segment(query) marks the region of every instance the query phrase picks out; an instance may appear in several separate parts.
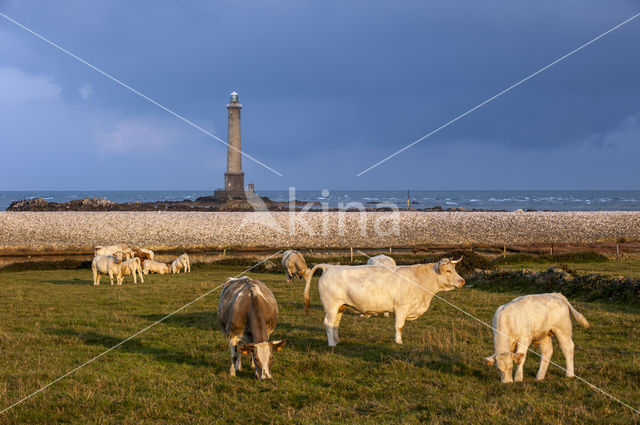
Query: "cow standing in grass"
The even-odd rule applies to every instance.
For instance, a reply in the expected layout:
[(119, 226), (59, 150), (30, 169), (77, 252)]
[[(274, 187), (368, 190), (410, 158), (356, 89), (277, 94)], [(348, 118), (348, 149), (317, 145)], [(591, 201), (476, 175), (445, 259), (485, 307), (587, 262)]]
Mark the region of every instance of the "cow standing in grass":
[(115, 256), (107, 255), (96, 255), (92, 261), (92, 265), (93, 285), (98, 286), (102, 275), (109, 275), (111, 285), (113, 285), (113, 278), (116, 277), (116, 281), (118, 285), (121, 285), (124, 277), (122, 265)]
[(135, 283), (137, 283), (137, 279), (136, 274), (140, 277), (142, 283), (144, 283), (144, 280), (141, 265), (141, 260), (137, 257), (125, 261), (121, 263), (122, 273), (124, 275), (132, 275)]
[(282, 265), (286, 272), (287, 281), (290, 282), (296, 277), (306, 280), (307, 275), (309, 271), (305, 260), (302, 254), (296, 251), (292, 250), (288, 250), (283, 253), (282, 260)]
[(260, 379), (271, 379), (272, 351), (280, 351), (286, 341), (279, 341), (269, 342), (269, 337), (275, 328), (278, 317), (278, 307), (275, 297), (269, 288), (261, 282), (244, 276), (240, 278), (227, 280), (221, 294), (217, 312), (218, 324), (221, 330), (227, 335), (230, 349), (231, 359), (230, 375), (235, 376), (237, 371), (241, 371), (241, 354), (252, 354), (252, 367), (256, 368), (256, 377)]
[(385, 313), (395, 313), (395, 343), (402, 344), (402, 331), (406, 320), (415, 320), (428, 310), (431, 301), (436, 293), (464, 287), (465, 281), (455, 270), (455, 266), (461, 259), (453, 261), (447, 258), (436, 263), (401, 266), (393, 268), (382, 266), (342, 266), (326, 264), (320, 264), (312, 268), (307, 278), (304, 294), (305, 310), (308, 315), (310, 301), (309, 294), (311, 279), (316, 269), (321, 268), (323, 273), (318, 283), (318, 287), (325, 314), (324, 322), (329, 346), (334, 346), (339, 342), (338, 329), (344, 309), (350, 309), (365, 315)]
[[(502, 383), (522, 382), (523, 378), (523, 368), (527, 352), (531, 343), (540, 344), (541, 356), (541, 361), (536, 380), (543, 380), (553, 353), (552, 336), (556, 336), (566, 361), (566, 376), (570, 378), (574, 376), (574, 344), (572, 340), (572, 326), (570, 312), (583, 327), (587, 328), (589, 324), (582, 314), (577, 311), (561, 293), (548, 293), (518, 297), (497, 309), (492, 322), (494, 341), (494, 355), (484, 358), (490, 366), (496, 365)], [(517, 367), (514, 380), (512, 373), (514, 361)]]
[(394, 259), (386, 255), (382, 254), (370, 258), (367, 262), (367, 265), (374, 265), (390, 267), (396, 267), (396, 263)]

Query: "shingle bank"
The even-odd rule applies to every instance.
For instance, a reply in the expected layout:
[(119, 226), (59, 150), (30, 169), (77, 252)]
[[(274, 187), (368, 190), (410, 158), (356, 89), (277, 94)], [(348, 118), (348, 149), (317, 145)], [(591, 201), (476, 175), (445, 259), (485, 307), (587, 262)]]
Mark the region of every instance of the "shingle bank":
[(95, 245), (123, 242), (137, 246), (146, 246), (158, 249), (285, 248), (291, 247), (320, 249), (352, 247), (369, 248), (476, 244), (481, 245), (561, 243), (591, 243), (613, 241), (622, 238), (633, 240), (640, 240), (640, 212), (366, 212), (298, 213), (294, 215), (287, 213), (224, 212), (210, 213), (188, 212), (0, 212), (0, 248), (4, 250), (22, 249), (40, 251), (63, 250), (88, 250)]

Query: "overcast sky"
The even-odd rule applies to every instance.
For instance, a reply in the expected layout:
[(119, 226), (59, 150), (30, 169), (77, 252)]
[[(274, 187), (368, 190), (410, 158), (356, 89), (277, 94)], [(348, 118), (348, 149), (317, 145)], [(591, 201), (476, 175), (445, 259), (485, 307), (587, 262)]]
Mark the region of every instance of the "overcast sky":
[[(0, 1), (0, 11), (226, 141), (227, 102), (231, 91), (238, 91), (242, 105), (243, 150), (283, 174), (282, 178), (244, 158), (245, 183), (255, 182), (257, 189), (304, 189), (640, 189), (640, 17), (360, 177), (356, 174), (640, 11), (640, 1), (468, 1), (464, 2), (316, 1), (109, 1)], [(15, 25), (0, 16), (0, 190), (212, 190), (223, 185), (227, 147)]]

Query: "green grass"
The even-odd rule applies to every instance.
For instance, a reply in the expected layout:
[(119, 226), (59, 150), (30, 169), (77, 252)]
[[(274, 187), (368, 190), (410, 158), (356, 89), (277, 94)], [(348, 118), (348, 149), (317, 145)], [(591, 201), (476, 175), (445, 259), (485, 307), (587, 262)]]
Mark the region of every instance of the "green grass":
[(587, 263), (577, 262), (529, 262), (525, 261), (519, 262), (512, 262), (508, 264), (497, 267), (506, 270), (516, 270), (525, 268), (535, 271), (543, 271), (554, 265), (565, 264), (571, 269), (584, 274), (595, 273), (613, 276), (617, 276), (621, 275), (627, 277), (640, 278), (640, 261), (629, 260), (617, 261), (610, 260), (606, 262)]
[[(315, 282), (310, 317), (303, 316), (302, 283), (286, 283), (283, 274), (249, 274), (271, 286), (280, 305), (280, 319), (272, 339), (289, 338), (286, 347), (274, 356), (273, 382), (257, 382), (244, 361), (244, 370), (235, 378), (228, 376), (229, 360), (227, 344), (215, 321), (218, 290), (0, 416), (0, 423), (50, 424), (55, 423), (147, 424), (168, 423), (487, 423), (636, 423), (639, 416), (575, 379), (567, 380), (559, 370), (551, 366), (546, 381), (539, 383), (533, 381), (539, 360), (529, 354), (523, 384), (501, 385), (496, 372), (481, 360), (493, 352), (491, 331), (437, 299), (425, 315), (405, 326), (403, 347), (393, 344), (393, 318), (363, 318), (346, 313), (341, 325), (341, 343), (334, 349), (328, 348), (322, 322), (323, 314)], [(90, 270), (64, 270), (9, 272), (0, 273), (0, 410), (36, 390), (211, 289), (244, 269), (232, 266), (202, 267), (190, 274), (149, 276), (144, 284), (133, 285), (129, 277), (121, 287), (89, 285)], [(635, 306), (576, 302), (575, 306), (593, 325), (586, 330), (575, 325), (576, 374), (633, 405), (640, 408), (640, 309)], [(443, 293), (443, 297), (489, 323), (496, 307), (523, 293), (495, 293), (472, 288)], [(552, 360), (565, 365), (558, 346)]]

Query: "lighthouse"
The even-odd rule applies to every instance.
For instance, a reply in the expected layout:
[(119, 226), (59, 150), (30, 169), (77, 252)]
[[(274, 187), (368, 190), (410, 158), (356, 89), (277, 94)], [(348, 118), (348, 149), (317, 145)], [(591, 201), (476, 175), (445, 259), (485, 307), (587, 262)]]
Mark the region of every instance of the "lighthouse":
[[(241, 112), (242, 106), (239, 102), (239, 97), (237, 92), (233, 91), (230, 95), (230, 99), (226, 107), (228, 111), (228, 133), (227, 142), (228, 146), (227, 153), (227, 170), (225, 173), (225, 182), (224, 189), (216, 190), (214, 194), (215, 198), (221, 200), (246, 199), (244, 184), (244, 174), (242, 170), (241, 135)], [(251, 189), (254, 186), (250, 185)]]

